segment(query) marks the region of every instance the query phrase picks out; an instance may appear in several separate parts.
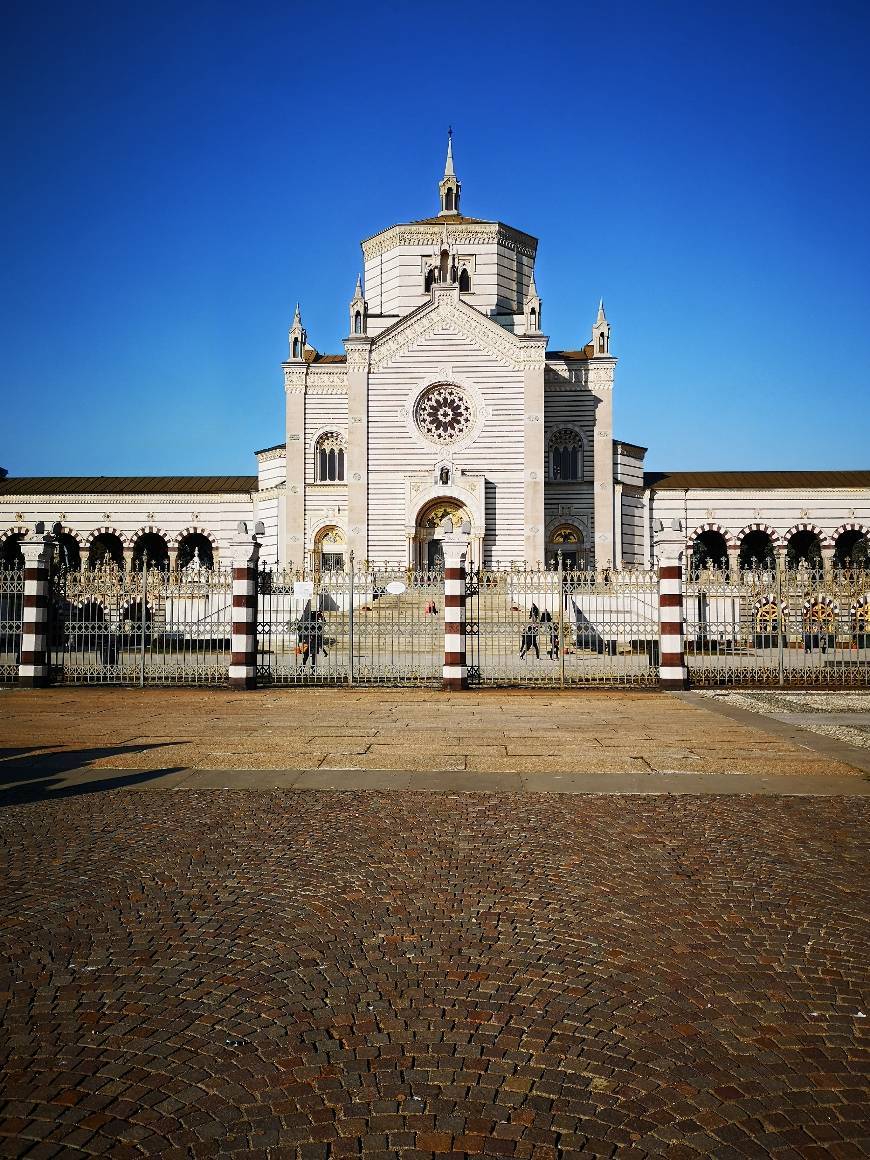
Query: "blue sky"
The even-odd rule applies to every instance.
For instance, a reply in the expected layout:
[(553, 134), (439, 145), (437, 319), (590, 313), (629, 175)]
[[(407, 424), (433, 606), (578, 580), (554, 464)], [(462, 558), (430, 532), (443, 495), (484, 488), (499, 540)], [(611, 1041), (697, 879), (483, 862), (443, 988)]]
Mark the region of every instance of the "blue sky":
[(0, 73), (5, 121), (2, 134), (2, 431), (0, 463), (14, 474), (250, 473), (255, 449), (283, 439), (282, 361), (294, 302), (300, 299), (310, 340), (321, 351), (340, 351), (363, 238), (392, 223), (434, 213), (448, 124), (452, 124), (465, 213), (504, 220), (539, 237), (537, 276), (551, 347), (572, 347), (585, 341), (603, 294), (618, 355), (615, 434), (649, 446), (649, 469), (868, 467), (870, 92), (870, 5), (859, 3), (466, 3), (462, 5), (307, 3), (26, 3), (6, 3)]

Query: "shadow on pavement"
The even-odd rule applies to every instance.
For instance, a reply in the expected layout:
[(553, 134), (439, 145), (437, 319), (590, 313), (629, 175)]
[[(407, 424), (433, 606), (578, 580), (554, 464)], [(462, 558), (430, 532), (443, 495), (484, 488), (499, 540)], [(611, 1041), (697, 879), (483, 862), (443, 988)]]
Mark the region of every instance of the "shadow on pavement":
[[(88, 769), (92, 762), (102, 758), (138, 754), (148, 750), (177, 745), (181, 742), (159, 742), (137, 745), (93, 748), (47, 753), (35, 748), (0, 748), (0, 806), (98, 792), (133, 785), (183, 771), (185, 767), (168, 767), (138, 771), (120, 770), (114, 775), (111, 769)], [(70, 783), (68, 775), (78, 773), (86, 776)]]

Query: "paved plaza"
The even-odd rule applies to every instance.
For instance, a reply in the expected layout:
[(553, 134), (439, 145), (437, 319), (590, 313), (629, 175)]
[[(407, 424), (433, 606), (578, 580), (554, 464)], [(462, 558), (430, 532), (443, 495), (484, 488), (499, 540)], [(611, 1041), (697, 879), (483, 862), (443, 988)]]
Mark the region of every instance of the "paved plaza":
[[(720, 714), (698, 700), (657, 695), (437, 695), (302, 690), (241, 696), (205, 691), (53, 690), (4, 694), (0, 738), (3, 794), (0, 812), (0, 1001), (2, 1005), (0, 1154), (12, 1156), (320, 1157), (718, 1157), (856, 1157), (870, 1154), (867, 1083), (869, 802), (861, 769), (804, 744), (787, 723), (768, 733), (737, 707)], [(488, 780), (531, 758), (546, 769), (612, 780), (639, 776), (667, 790), (681, 771), (713, 786), (730, 773), (746, 789), (737, 793), (486, 792)], [(406, 775), (397, 789), (267, 789), (266, 767), (291, 773), (299, 779)], [(807, 789), (760, 796), (757, 787), (796, 781)], [(625, 773), (627, 760), (646, 762), (647, 774)], [(437, 770), (440, 752), (464, 766)]]

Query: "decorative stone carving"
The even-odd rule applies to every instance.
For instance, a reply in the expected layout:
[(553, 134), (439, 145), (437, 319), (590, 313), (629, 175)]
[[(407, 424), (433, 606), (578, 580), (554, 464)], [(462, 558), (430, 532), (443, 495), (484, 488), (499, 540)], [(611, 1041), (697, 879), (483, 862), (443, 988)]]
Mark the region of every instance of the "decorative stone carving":
[(421, 394), (415, 407), (414, 418), (420, 432), (431, 442), (441, 445), (449, 445), (455, 443), (465, 435), (472, 425), (474, 417), (472, 406), (464, 392), (458, 387), (448, 384), (439, 384), (428, 388)]
[[(450, 241), (455, 246), (469, 246), (499, 244), (512, 251), (533, 259), (537, 250), (533, 240), (530, 236), (494, 223), (481, 222), (463, 225), (450, 224)], [(443, 240), (443, 229), (438, 225), (426, 223), (418, 225), (411, 224), (392, 228), (366, 241), (363, 245), (364, 256), (367, 261), (400, 246), (441, 248)]]
[(523, 355), (517, 338), (470, 307), (463, 305), (444, 294), (439, 301), (406, 323), (399, 323), (389, 336), (381, 340), (375, 338), (371, 353), (371, 370), (376, 371), (392, 362), (399, 354), (430, 333), (442, 332), (451, 327), (470, 338), (482, 349), (505, 365), (517, 370), (523, 369)]
[(347, 366), (349, 371), (353, 371), (368, 370), (369, 364), (370, 347), (368, 343), (364, 345), (353, 345), (346, 347), (347, 359)]

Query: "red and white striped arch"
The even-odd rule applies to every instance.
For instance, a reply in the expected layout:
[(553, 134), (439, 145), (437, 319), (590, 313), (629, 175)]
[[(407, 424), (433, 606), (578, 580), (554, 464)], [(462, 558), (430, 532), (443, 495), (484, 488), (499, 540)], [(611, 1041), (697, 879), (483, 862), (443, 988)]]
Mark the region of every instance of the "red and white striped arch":
[(68, 526), (63, 524), (55, 525), (59, 533), (66, 535), (76, 541), (80, 548), (84, 547), (84, 542), (80, 533)]
[(168, 551), (170, 544), (170, 538), (163, 530), (156, 526), (150, 525), (140, 527), (137, 531), (128, 536), (126, 540), (127, 546), (134, 547), (137, 542), (141, 537), (152, 534), (158, 536), (163, 539)]
[(738, 546), (731, 532), (727, 529), (717, 522), (710, 521), (703, 524), (696, 528), (691, 534), (689, 538), (689, 543), (693, 543), (698, 537), (706, 532), (712, 532), (720, 534), (724, 539), (728, 549), (733, 549)]
[(759, 532), (767, 534), (771, 540), (774, 548), (779, 548), (783, 546), (783, 541), (776, 529), (764, 522), (755, 522), (743, 527), (736, 537), (736, 543), (739, 547), (745, 538), (752, 533)]
[(783, 540), (787, 543), (795, 535), (802, 532), (810, 532), (818, 536), (821, 546), (826, 548), (833, 547), (833, 542), (827, 534), (815, 524), (811, 522), (802, 521), (792, 525), (784, 535)]
[(119, 532), (117, 528), (110, 526), (102, 526), (95, 529), (88, 534), (83, 545), (86, 549), (90, 548), (95, 540), (100, 536), (109, 535), (116, 537), (123, 546), (125, 537)]
[(838, 526), (831, 534), (831, 540), (835, 543), (840, 536), (848, 532), (857, 532), (869, 538), (870, 538), (870, 528), (861, 523), (853, 521), (847, 521)]
[(15, 525), (0, 531), (0, 544), (14, 536), (19, 536), (22, 538), (27, 538), (29, 529), (24, 525)]
[(200, 535), (209, 541), (214, 550), (218, 551), (218, 543), (216, 538), (211, 532), (204, 528), (194, 525), (186, 528), (179, 532), (171, 541), (172, 546), (177, 549), (185, 538), (192, 535)]

